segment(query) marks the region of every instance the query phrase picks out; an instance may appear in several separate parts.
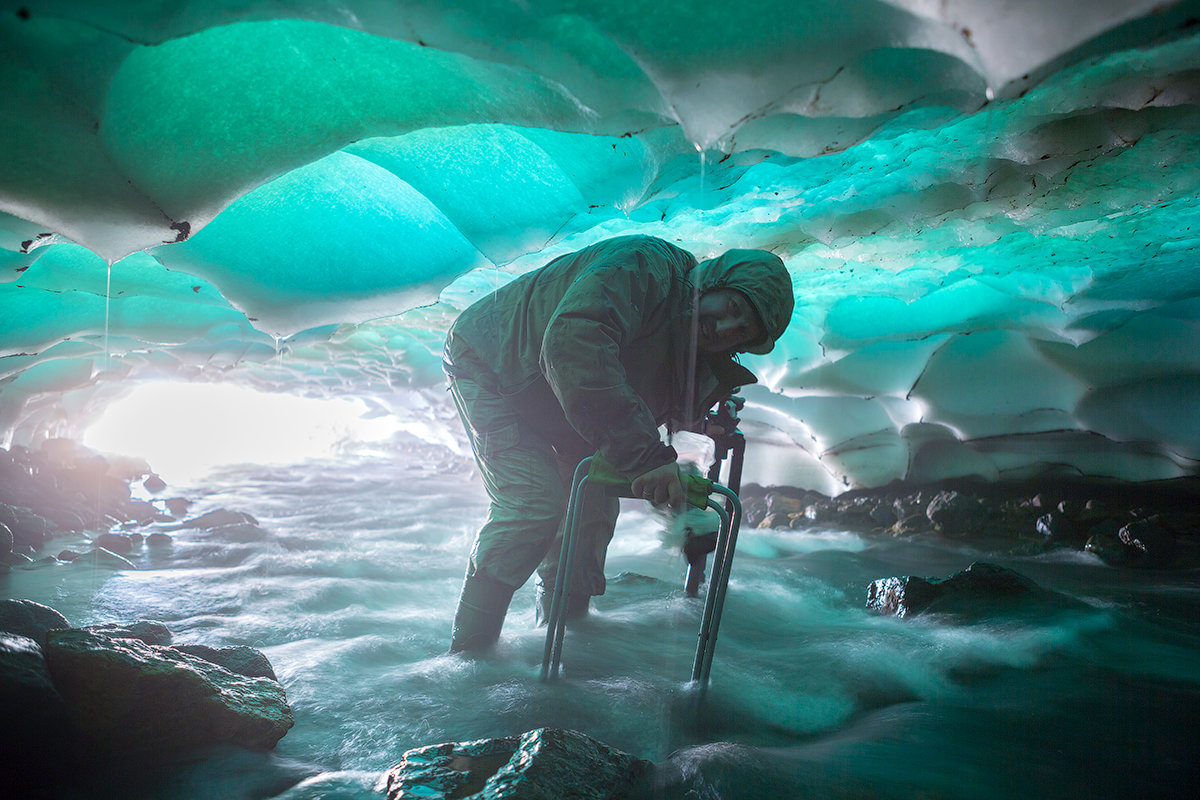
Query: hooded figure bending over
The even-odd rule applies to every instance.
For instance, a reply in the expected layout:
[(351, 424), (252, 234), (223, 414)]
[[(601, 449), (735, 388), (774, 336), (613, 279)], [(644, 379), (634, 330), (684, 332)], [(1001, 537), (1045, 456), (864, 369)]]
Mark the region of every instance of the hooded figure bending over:
[[(790, 276), (779, 257), (762, 250), (733, 250), (698, 265), (693, 255), (656, 237), (628, 236), (602, 241), (519, 277), (466, 309), (449, 329), (443, 362), (452, 394), (473, 449), (491, 503), (488, 516), (472, 548), (452, 632), (451, 651), (487, 649), (497, 641), (512, 595), (537, 569), (539, 603), (550, 602), (571, 478), (578, 461), (598, 451), (631, 485), (634, 494), (656, 504), (678, 506), (685, 496), (674, 449), (660, 439), (659, 425), (692, 430), (714, 404), (736, 388), (756, 382), (754, 375), (735, 361), (737, 352), (768, 353), (790, 322), (794, 300)], [(620, 502), (598, 491), (588, 497), (579, 533), (578, 560), (567, 606), (568, 617), (586, 614), (590, 596), (605, 593), (604, 562)]]

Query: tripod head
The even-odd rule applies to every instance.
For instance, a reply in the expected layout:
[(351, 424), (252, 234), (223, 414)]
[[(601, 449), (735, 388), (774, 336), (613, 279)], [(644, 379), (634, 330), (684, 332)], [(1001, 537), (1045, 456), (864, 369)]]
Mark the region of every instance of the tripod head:
[[(731, 394), (719, 401), (707, 414), (699, 427), (701, 432), (710, 436), (715, 443), (714, 461), (710, 468), (707, 476), (710, 481), (719, 482), (724, 460), (729, 459), (729, 469), (725, 485), (735, 493), (739, 492), (745, 448), (745, 437), (738, 428), (740, 411), (744, 408), (745, 399)], [(697, 596), (699, 585), (703, 582), (708, 553), (716, 549), (716, 533), (689, 534), (682, 549), (689, 566), (685, 587), (686, 596)]]

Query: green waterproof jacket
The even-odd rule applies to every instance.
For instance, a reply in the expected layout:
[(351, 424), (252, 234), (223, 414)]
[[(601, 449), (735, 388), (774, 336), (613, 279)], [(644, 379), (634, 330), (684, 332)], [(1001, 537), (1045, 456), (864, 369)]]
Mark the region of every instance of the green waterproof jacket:
[[(693, 255), (662, 240), (644, 235), (613, 238), (556, 259), (541, 269), (523, 275), (463, 311), (448, 334), (447, 371), (453, 376), (459, 365), (471, 365), (474, 378), (509, 400), (521, 415), (561, 452), (575, 458), (598, 450), (621, 474), (630, 479), (677, 459), (676, 451), (659, 440), (658, 425), (691, 428), (717, 400), (737, 387), (756, 382), (755, 376), (728, 356), (697, 356), (691, 321), (700, 292), (729, 285), (745, 292), (754, 275), (743, 267), (737, 274), (740, 284), (730, 280), (729, 269), (717, 258), (698, 267)], [(772, 343), (788, 322), (767, 322)], [(786, 316), (791, 314), (791, 284), (787, 281)]]

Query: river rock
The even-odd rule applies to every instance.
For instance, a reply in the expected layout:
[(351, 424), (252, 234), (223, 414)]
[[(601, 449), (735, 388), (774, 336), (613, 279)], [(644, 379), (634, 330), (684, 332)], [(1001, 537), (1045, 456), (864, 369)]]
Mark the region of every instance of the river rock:
[[(7, 569), (13, 567), (22, 567), (33, 563), (34, 559), (24, 552), (17, 552), (15, 550), (6, 554), (0, 554), (0, 564), (4, 565)], [(26, 547), (21, 548), (30, 552), (35, 552)]]
[(1148, 518), (1131, 522), (1120, 529), (1117, 535), (1121, 542), (1134, 551), (1134, 557), (1129, 561), (1130, 565), (1156, 568), (1167, 567), (1173, 562), (1177, 550), (1174, 532), (1164, 524), (1160, 516), (1156, 515)]
[(76, 743), (63, 699), (54, 686), (40, 647), (31, 638), (0, 632), (0, 777), (0, 796), (16, 799), (56, 798), (68, 796), (57, 791), (59, 778), (71, 772), (69, 765), (77, 752)]
[(184, 515), (192, 504), (190, 499), (179, 497), (173, 497), (164, 500), (163, 503), (169, 514), (175, 517), (179, 517)]
[(12, 524), (9, 524), (14, 540), (14, 549), (21, 545), (37, 548), (50, 536), (53, 526), (43, 517), (24, 507), (18, 506), (10, 506), (12, 513)]
[(39, 644), (31, 638), (11, 633), (0, 632), (0, 727), (5, 733), (2, 750), (18, 745), (25, 749), (35, 742), (39, 745), (49, 744), (51, 740), (67, 730), (67, 719), (63, 699), (56, 689)]
[(172, 649), (198, 657), (219, 665), (235, 673), (248, 677), (263, 677), (278, 680), (267, 657), (260, 651), (252, 647), (241, 645), (217, 648), (199, 644), (172, 645)]
[(11, 530), (5, 523), (0, 522), (0, 555), (5, 555), (13, 551), (14, 538)]
[(1029, 579), (1010, 569), (982, 562), (975, 562), (964, 570), (943, 579), (912, 576), (894, 577), (876, 580), (868, 588), (866, 607), (878, 613), (906, 617), (921, 613), (940, 613), (969, 618), (985, 618), (1000, 605), (1010, 605), (1015, 600), (1045, 600), (1051, 595)]
[(274, 680), (241, 676), (198, 657), (134, 639), (116, 639), (85, 630), (56, 630), (48, 634), (45, 655), (49, 670), (77, 729), (96, 751), (117, 756), (168, 758), (217, 744), (230, 744), (254, 750), (271, 750), (294, 724), (283, 688)]
[(85, 564), (92, 567), (107, 567), (122, 570), (137, 570), (137, 565), (122, 556), (102, 547), (95, 547), (73, 562), (77, 564)]
[(172, 521), (172, 518), (162, 514), (151, 502), (135, 499), (129, 499), (119, 505), (119, 516), (124, 520), (130, 521), (140, 525), (144, 525), (156, 521)]
[(95, 545), (122, 556), (131, 553), (133, 549), (133, 540), (128, 534), (114, 533), (109, 532), (98, 535), (94, 540)]
[(951, 536), (965, 536), (982, 532), (986, 526), (987, 515), (982, 505), (977, 499), (952, 490), (940, 492), (931, 500), (925, 510), (925, 516), (938, 532)]
[(152, 547), (161, 547), (170, 546), (173, 542), (171, 535), (161, 532), (151, 532), (146, 538), (146, 543)]
[(877, 502), (871, 509), (869, 516), (870, 520), (876, 525), (884, 527), (889, 527), (893, 525), (898, 521), (895, 509), (893, 506), (885, 502)]
[(405, 800), (418, 797), (430, 800), (614, 800), (626, 794), (636, 780), (652, 766), (650, 762), (607, 746), (579, 732), (552, 728), (544, 728), (527, 732), (518, 738), (509, 737), (462, 743), (446, 743), (418, 748), (405, 753), (400, 764), (388, 771), (386, 797), (390, 800)]
[(69, 628), (70, 624), (62, 614), (53, 608), (26, 599), (0, 599), (0, 630), (32, 639), (40, 646), (44, 646), (47, 632), (52, 629)]
[(1089, 535), (1084, 547), (1085, 551), (1094, 555), (1110, 566), (1126, 566), (1138, 556), (1137, 550), (1123, 542), (1115, 531), (1108, 530), (1106, 525), (1097, 525)]
[(1071, 517), (1060, 510), (1041, 515), (1037, 519), (1035, 525), (1037, 531), (1041, 536), (1045, 544), (1049, 546), (1070, 546), (1079, 545), (1082, 541), (1077, 525)]
[(170, 645), (172, 640), (172, 635), (167, 627), (161, 623), (153, 621), (143, 620), (128, 624), (109, 623), (86, 626), (82, 630), (112, 638), (138, 640), (146, 644), (163, 646)]

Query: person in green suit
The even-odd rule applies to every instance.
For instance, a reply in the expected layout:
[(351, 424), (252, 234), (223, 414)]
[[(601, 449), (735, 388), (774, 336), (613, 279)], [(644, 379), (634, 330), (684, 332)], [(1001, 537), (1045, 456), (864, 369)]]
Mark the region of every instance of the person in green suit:
[[(675, 450), (660, 437), (660, 424), (674, 430), (693, 429), (717, 401), (757, 378), (737, 361), (737, 353), (768, 354), (791, 320), (794, 302), (792, 279), (780, 258), (764, 250), (733, 250), (698, 264), (693, 254), (653, 236), (628, 236), (604, 240), (519, 277), (465, 309), (448, 331), (443, 361), (451, 392), (470, 442), (490, 501), (489, 515), (474, 542), (453, 625), (451, 651), (479, 651), (491, 647), (498, 639), (513, 593), (538, 570), (539, 602), (548, 600), (553, 588), (571, 475), (580, 459), (598, 452), (631, 484), (633, 494), (657, 505), (679, 506), (685, 496)], [(619, 508), (616, 497), (588, 497), (567, 611), (568, 618), (586, 614), (590, 597), (605, 593), (604, 560)]]

